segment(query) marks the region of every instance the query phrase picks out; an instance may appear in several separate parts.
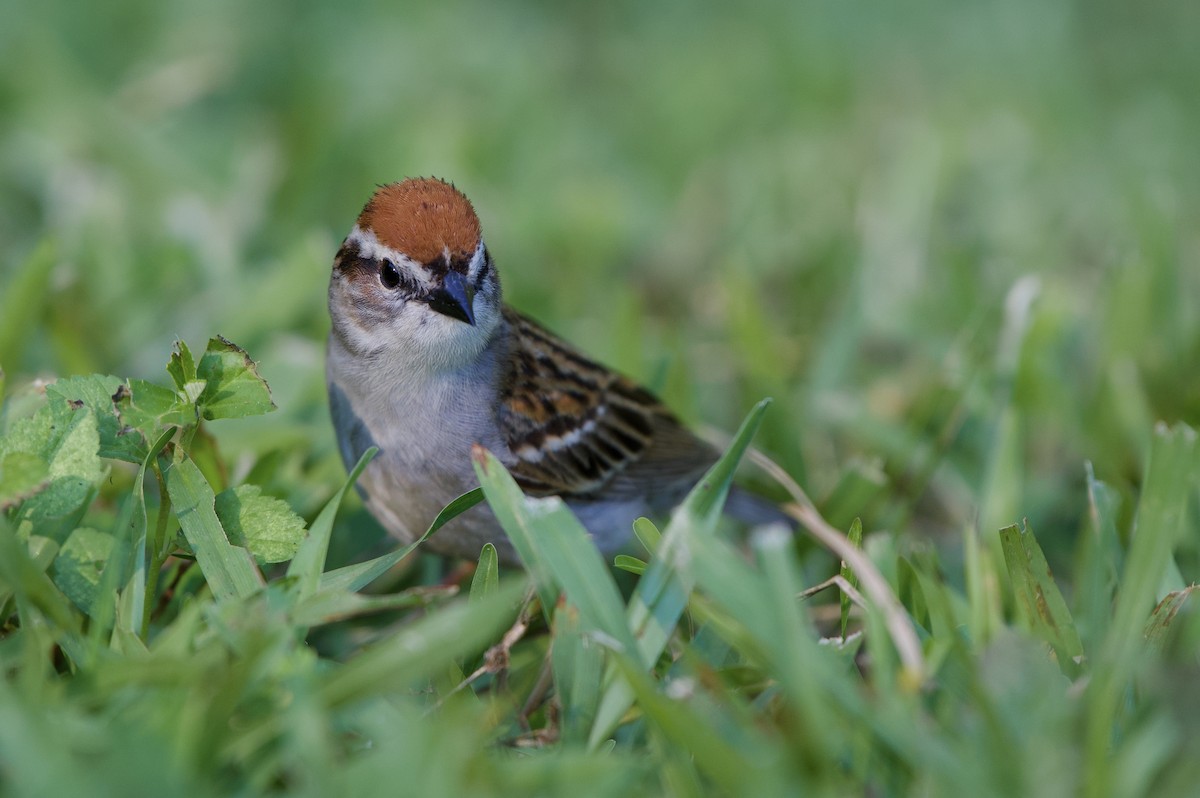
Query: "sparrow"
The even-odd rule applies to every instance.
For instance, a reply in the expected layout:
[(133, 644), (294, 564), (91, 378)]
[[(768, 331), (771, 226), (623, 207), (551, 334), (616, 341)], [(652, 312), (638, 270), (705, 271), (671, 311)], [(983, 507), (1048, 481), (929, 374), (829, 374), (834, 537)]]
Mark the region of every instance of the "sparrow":
[[(328, 297), (331, 322), (326, 367), (331, 414), (343, 460), (349, 469), (371, 445), (380, 449), (357, 483), (369, 510), (389, 533), (407, 543), (420, 536), (447, 503), (478, 485), (470, 454), (475, 443), (493, 452), (528, 496), (561, 496), (605, 554), (620, 552), (631, 541), (633, 520), (642, 515), (660, 515), (678, 504), (718, 457), (718, 451), (688, 430), (651, 392), (588, 357), (534, 321), (504, 304), (497, 267), (482, 237), (480, 221), (469, 199), (451, 184), (438, 179), (414, 178), (380, 187), (368, 201), (334, 257)], [(501, 561), (516, 562), (516, 554), (491, 512), (482, 503), (449, 523), (425, 543), (435, 553), (475, 559), (486, 542), (496, 545)], [(779, 509), (751, 494), (734, 489), (725, 510), (755, 524), (786, 518)]]

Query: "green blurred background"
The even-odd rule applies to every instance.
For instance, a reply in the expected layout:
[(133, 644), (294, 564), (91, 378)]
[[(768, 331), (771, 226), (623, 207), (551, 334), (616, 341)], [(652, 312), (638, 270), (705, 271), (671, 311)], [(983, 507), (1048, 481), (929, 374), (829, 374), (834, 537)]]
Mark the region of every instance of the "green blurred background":
[(688, 420), (730, 431), (758, 397), (776, 397), (759, 444), (799, 477), (836, 524), (860, 513), (868, 529), (890, 527), (953, 543), (964, 529), (988, 530), (1028, 517), (1054, 557), (1068, 550), (1085, 514), (1084, 461), (1106, 481), (1134, 490), (1154, 420), (1200, 421), (1200, 158), (1200, 4), (1039, 1), (931, 2), (554, 3), (216, 2), (1, 2), (0, 32), (0, 358), (11, 392), (31, 378), (97, 371), (159, 380), (174, 337), (198, 346), (218, 332), (248, 348), (273, 386), (280, 413), (216, 430), (238, 476), (254, 476), (310, 514), (341, 476), (326, 416), (322, 365), (327, 271), (334, 251), (375, 184), (419, 174), (450, 178), (475, 201), (510, 301), (609, 363), (655, 385)]

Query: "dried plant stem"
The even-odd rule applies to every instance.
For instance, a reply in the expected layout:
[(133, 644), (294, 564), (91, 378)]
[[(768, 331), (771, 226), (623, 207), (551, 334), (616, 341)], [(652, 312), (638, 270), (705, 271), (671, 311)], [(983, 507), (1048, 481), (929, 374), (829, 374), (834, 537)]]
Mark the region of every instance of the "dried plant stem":
[(784, 505), (784, 511), (801, 524), (823, 545), (834, 553), (854, 570), (864, 591), (882, 612), (889, 634), (905, 668), (904, 683), (916, 689), (924, 682), (926, 668), (919, 640), (910, 619), (884, 577), (862, 550), (854, 546), (844, 534), (832, 526), (822, 517), (806, 494), (784, 469), (760, 451), (750, 449), (749, 458), (786, 489), (793, 498), (793, 503)]

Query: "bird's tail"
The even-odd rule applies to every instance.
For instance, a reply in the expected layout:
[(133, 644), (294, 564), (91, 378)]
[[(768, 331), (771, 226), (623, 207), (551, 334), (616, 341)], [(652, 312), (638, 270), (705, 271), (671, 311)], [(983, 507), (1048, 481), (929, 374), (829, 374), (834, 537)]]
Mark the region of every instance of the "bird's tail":
[(798, 526), (797, 521), (785, 513), (777, 503), (734, 485), (730, 489), (724, 509), (724, 513), (751, 526), (761, 526), (780, 522), (793, 530)]

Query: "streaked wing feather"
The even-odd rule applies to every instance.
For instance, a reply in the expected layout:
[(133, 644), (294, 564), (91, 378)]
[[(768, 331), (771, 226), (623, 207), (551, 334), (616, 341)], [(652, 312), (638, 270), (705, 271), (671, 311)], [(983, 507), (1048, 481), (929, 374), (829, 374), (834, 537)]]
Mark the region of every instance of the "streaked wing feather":
[(507, 307), (506, 319), (514, 330), (509, 372), (503, 383), (499, 423), (516, 461), (510, 469), (518, 482), (529, 494), (587, 498), (603, 492), (605, 498), (616, 500), (644, 496), (671, 500), (701, 475), (718, 456), (712, 447), (695, 437), (649, 392), (624, 377), (588, 359), (553, 334)]

